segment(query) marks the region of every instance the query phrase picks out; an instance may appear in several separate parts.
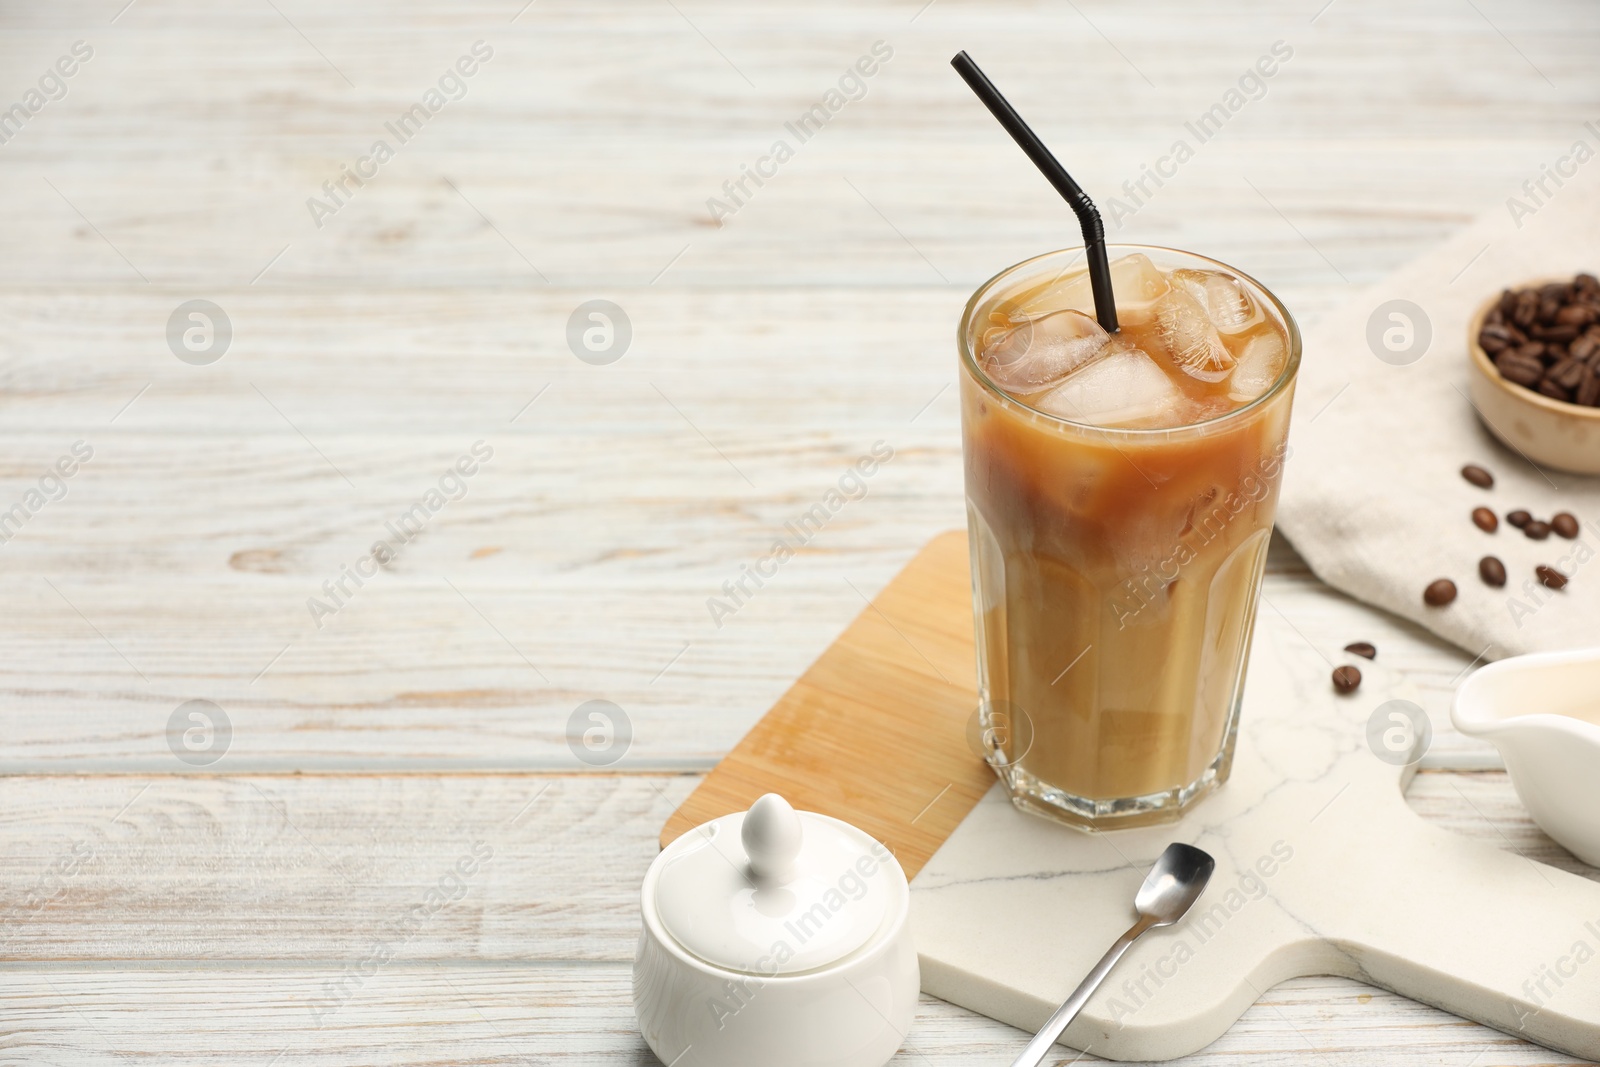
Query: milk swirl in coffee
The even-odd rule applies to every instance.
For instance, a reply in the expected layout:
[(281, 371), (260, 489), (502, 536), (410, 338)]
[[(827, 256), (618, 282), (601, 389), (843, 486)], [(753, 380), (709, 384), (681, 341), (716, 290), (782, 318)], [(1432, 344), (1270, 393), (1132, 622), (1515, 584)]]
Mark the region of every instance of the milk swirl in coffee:
[(975, 294), (963, 323), (962, 407), (980, 675), (992, 760), (1020, 806), (1080, 825), (1121, 826), (1172, 818), (1227, 777), (1259, 585), (1277, 500), (1300, 339), (1284, 309), (1256, 282), (1203, 258), (1164, 249), (1113, 250), (1112, 279), (1121, 330), (1110, 335), (1096, 323), (1088, 275), (1061, 252), (1014, 267)]

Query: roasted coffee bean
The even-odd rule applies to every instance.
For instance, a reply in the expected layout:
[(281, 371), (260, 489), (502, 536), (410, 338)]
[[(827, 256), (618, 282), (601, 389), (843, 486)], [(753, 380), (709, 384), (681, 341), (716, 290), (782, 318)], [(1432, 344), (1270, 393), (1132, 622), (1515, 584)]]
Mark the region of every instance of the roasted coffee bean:
[(1508, 363), (1527, 364), (1537, 369), (1542, 375), (1543, 367), (1541, 359), (1537, 356), (1526, 356), (1521, 353), (1520, 346), (1505, 348), (1493, 357), (1493, 362), (1503, 370)]
[(1481, 488), (1491, 488), (1494, 484), (1494, 478), (1488, 470), (1475, 464), (1467, 464), (1461, 470), (1462, 477), (1472, 484)]
[(1360, 685), (1362, 678), (1361, 672), (1355, 666), (1340, 666), (1332, 671), (1332, 680), (1335, 690), (1342, 695), (1346, 695), (1355, 691)]
[(1566, 402), (1570, 401), (1571, 397), (1570, 391), (1546, 376), (1539, 384), (1536, 391), (1555, 400)]
[(1526, 357), (1520, 354), (1520, 346), (1507, 347), (1492, 355), (1491, 360), (1495, 365), (1503, 370), (1508, 362), (1527, 363), (1542, 369), (1542, 361), (1537, 357)]
[(1489, 508), (1479, 506), (1472, 511), (1472, 520), (1479, 529), (1488, 533), (1494, 533), (1498, 526), (1498, 519), (1495, 513)]
[(1523, 531), (1528, 538), (1536, 540), (1544, 540), (1548, 538), (1552, 529), (1550, 524), (1541, 520), (1531, 520), (1523, 526)]
[(1600, 346), (1600, 338), (1590, 331), (1573, 341), (1569, 348), (1569, 357), (1578, 360), (1587, 360)]
[(1360, 641), (1345, 645), (1344, 650), (1371, 660), (1375, 659), (1376, 653), (1376, 649), (1374, 645), (1369, 642)]
[(1438, 607), (1450, 604), (1457, 597), (1457, 589), (1453, 581), (1445, 578), (1441, 578), (1434, 581), (1427, 586), (1423, 594), (1424, 601), (1428, 606)]
[(1497, 334), (1490, 332), (1493, 327), (1486, 327), (1480, 334), (1478, 340), (1480, 347), (1488, 354), (1492, 356), (1504, 350), (1510, 342), (1510, 338), (1502, 333)]
[(1574, 291), (1581, 294), (1600, 294), (1600, 281), (1595, 275), (1585, 272), (1577, 275), (1574, 280)]
[(1579, 304), (1572, 304), (1561, 308), (1557, 313), (1556, 318), (1558, 325), (1578, 327), (1587, 326), (1595, 321), (1595, 314), (1593, 308), (1587, 305)]
[(1513, 322), (1520, 327), (1526, 328), (1535, 322), (1540, 301), (1537, 293), (1531, 290), (1519, 293), (1509, 314)]
[(1535, 326), (1529, 332), (1539, 341), (1564, 344), (1569, 343), (1577, 337), (1580, 329), (1574, 325), (1559, 325), (1557, 326)]
[(1484, 325), (1499, 325), (1503, 323), (1504, 319), (1504, 314), (1498, 306), (1491, 308), (1486, 315), (1484, 321)]
[(1502, 353), (1496, 363), (1497, 368), (1503, 378), (1525, 388), (1535, 388), (1544, 376), (1544, 368), (1538, 359), (1524, 359), (1517, 356), (1514, 351), (1509, 350)]
[(1544, 355), (1546, 347), (1542, 341), (1531, 340), (1519, 345), (1516, 349), (1512, 350), (1518, 358), (1531, 360), (1538, 359)]
[(1506, 521), (1512, 526), (1523, 530), (1532, 520), (1531, 514), (1527, 510), (1517, 509), (1506, 514)]
[(1547, 587), (1556, 590), (1562, 589), (1568, 582), (1567, 577), (1554, 568), (1541, 564), (1536, 567), (1536, 574), (1540, 582)]
[(1502, 316), (1509, 317), (1513, 312), (1517, 303), (1517, 292), (1504, 288), (1495, 309), (1500, 312)]
[(1493, 556), (1484, 556), (1479, 563), (1479, 570), (1480, 578), (1487, 584), (1494, 587), (1502, 587), (1506, 584), (1507, 576), (1506, 568), (1498, 558)]
[(1592, 369), (1588, 376), (1579, 385), (1574, 397), (1578, 404), (1593, 407), (1600, 406), (1600, 377)]
[(1554, 532), (1566, 539), (1571, 540), (1576, 538), (1580, 531), (1580, 524), (1573, 514), (1565, 512), (1559, 512), (1550, 521), (1550, 525)]
[(1583, 363), (1569, 359), (1565, 359), (1553, 366), (1548, 373), (1550, 378), (1565, 389), (1574, 390), (1590, 372), (1588, 367)]

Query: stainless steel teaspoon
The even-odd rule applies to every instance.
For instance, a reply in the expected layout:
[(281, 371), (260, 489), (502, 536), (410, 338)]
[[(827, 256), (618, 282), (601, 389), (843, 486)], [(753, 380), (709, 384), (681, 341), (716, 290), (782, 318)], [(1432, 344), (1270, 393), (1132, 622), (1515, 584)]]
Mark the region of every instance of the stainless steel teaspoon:
[(1047, 1021), (1013, 1063), (1011, 1067), (1037, 1067), (1067, 1027), (1071, 1023), (1131, 945), (1148, 930), (1171, 925), (1182, 918), (1201, 895), (1214, 869), (1215, 861), (1207, 852), (1188, 845), (1175, 843), (1168, 846), (1146, 877), (1135, 898), (1135, 906), (1139, 919), (1110, 949), (1080, 985)]

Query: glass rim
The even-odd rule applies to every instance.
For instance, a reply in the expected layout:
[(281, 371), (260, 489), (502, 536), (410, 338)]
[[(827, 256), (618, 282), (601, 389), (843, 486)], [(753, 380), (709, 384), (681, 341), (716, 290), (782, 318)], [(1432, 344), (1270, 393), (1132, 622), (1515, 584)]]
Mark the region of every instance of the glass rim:
[(1011, 404), (1035, 417), (1062, 426), (1137, 440), (1146, 440), (1203, 429), (1209, 432), (1232, 421), (1239, 421), (1283, 392), (1296, 379), (1302, 356), (1302, 338), (1295, 318), (1271, 290), (1254, 277), (1228, 264), (1201, 254), (1166, 246), (1125, 243), (1108, 243), (1107, 250), (1119, 249), (1175, 254), (1209, 263), (1249, 283), (1276, 309), (1286, 328), (1288, 353), (1283, 370), (1267, 390), (1243, 406), (1198, 422), (1168, 427), (1107, 427), (1066, 418), (1040, 409), (1006, 392), (989, 377), (977, 359), (971, 341), (971, 326), (976, 308), (1002, 281), (1054, 256), (1085, 251), (1084, 246), (1072, 246), (1043, 253), (1010, 265), (983, 282), (967, 301), (958, 324), (958, 349), (966, 369), (977, 383), (1003, 403)]

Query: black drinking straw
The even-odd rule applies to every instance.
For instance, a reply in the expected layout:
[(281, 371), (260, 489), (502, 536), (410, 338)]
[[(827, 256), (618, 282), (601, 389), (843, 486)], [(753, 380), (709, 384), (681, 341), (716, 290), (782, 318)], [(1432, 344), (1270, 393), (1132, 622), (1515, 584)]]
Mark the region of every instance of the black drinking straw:
[(1096, 318), (1108, 333), (1117, 333), (1118, 326), (1101, 217), (1092, 201), (971, 58), (962, 50), (950, 63), (1075, 212), (1081, 225), (1095, 305)]

